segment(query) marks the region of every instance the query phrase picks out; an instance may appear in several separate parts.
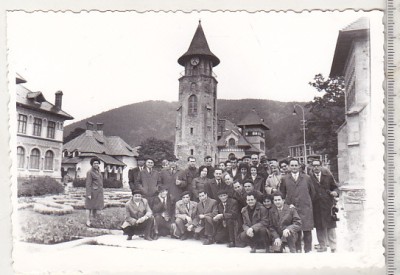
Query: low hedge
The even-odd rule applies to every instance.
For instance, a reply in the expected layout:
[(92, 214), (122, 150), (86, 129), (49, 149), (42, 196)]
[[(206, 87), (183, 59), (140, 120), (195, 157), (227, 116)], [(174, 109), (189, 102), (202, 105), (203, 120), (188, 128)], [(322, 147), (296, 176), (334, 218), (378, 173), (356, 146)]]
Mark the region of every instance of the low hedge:
[[(103, 179), (103, 187), (106, 188), (122, 188), (123, 186), (122, 181), (113, 179)], [(73, 186), (76, 187), (85, 187), (86, 185), (86, 179), (82, 178), (78, 178), (80, 179), (74, 179), (73, 182)]]
[(53, 178), (47, 176), (45, 177), (22, 178), (18, 178), (18, 197), (35, 196), (40, 196), (50, 194), (59, 194), (64, 192), (64, 186)]

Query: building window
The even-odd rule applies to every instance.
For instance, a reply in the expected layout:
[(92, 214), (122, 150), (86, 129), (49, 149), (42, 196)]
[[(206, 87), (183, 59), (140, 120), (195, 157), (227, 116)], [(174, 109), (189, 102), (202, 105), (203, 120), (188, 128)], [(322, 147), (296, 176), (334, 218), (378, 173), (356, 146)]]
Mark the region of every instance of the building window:
[(190, 149), (190, 155), (194, 156), (192, 155), (194, 155), (194, 150), (192, 149)]
[(42, 119), (38, 118), (34, 118), (33, 129), (33, 135), (37, 136), (41, 136), (42, 123)]
[(191, 126), (190, 130), (190, 134), (193, 134), (193, 128)]
[(24, 168), (25, 160), (25, 151), (23, 147), (17, 147), (17, 162), (18, 168)]
[(19, 114), (18, 119), (18, 133), (21, 133), (26, 134), (27, 120), (27, 116), (25, 115)]
[(54, 139), (55, 137), (55, 131), (56, 123), (52, 121), (48, 121), (47, 132), (47, 138), (49, 138)]
[(34, 149), (31, 151), (30, 158), (30, 168), (33, 169), (39, 169), (40, 161), (40, 151), (38, 149)]
[(64, 151), (63, 153), (63, 157), (68, 157), (69, 155), (68, 151)]
[(260, 143), (260, 150), (265, 151), (265, 144), (262, 140)]
[(228, 141), (229, 148), (230, 147), (234, 147), (236, 144), (236, 142), (234, 138), (230, 138)]
[(45, 157), (45, 161), (44, 170), (53, 170), (54, 153), (50, 150), (46, 152)]
[(191, 115), (196, 115), (197, 113), (197, 97), (195, 95), (191, 95), (189, 98), (188, 103), (188, 114)]

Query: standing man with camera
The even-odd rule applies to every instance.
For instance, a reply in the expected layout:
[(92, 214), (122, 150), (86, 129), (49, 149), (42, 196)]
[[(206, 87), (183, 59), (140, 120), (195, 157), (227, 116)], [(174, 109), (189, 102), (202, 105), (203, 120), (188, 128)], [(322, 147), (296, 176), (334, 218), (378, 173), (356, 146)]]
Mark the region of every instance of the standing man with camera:
[(313, 210), (314, 224), (316, 231), (319, 244), (318, 252), (327, 252), (327, 240), (332, 253), (336, 253), (336, 230), (335, 232), (337, 217), (332, 213), (332, 209), (336, 204), (336, 198), (339, 194), (338, 188), (332, 174), (322, 169), (320, 160), (312, 160), (312, 172), (310, 176), (312, 180), (316, 192), (313, 204)]

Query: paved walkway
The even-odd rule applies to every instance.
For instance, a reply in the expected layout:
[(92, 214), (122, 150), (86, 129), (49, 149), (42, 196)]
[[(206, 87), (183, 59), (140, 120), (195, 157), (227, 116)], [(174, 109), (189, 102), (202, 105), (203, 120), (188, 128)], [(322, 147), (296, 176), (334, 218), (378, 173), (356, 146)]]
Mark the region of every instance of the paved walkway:
[(314, 275), (317, 269), (324, 268), (324, 274), (331, 274), (328, 267), (347, 267), (360, 268), (366, 266), (377, 266), (380, 259), (373, 259), (357, 253), (340, 252), (335, 254), (329, 253), (289, 254), (274, 254), (261, 252), (254, 254), (249, 254), (249, 248), (228, 248), (224, 245), (217, 245), (203, 246), (200, 241), (191, 240), (181, 241), (162, 237), (158, 240), (150, 242), (137, 237), (131, 241), (127, 241), (126, 236), (120, 235), (106, 235), (93, 238), (89, 238), (56, 245), (43, 245), (23, 243), (19, 242), (15, 244), (14, 255), (14, 267), (19, 274), (42, 274), (46, 273), (75, 274), (200, 274), (266, 274), (278, 274), (277, 270), (282, 274), (300, 274), (298, 266), (309, 267), (308, 271), (301, 274), (309, 274), (312, 269)]

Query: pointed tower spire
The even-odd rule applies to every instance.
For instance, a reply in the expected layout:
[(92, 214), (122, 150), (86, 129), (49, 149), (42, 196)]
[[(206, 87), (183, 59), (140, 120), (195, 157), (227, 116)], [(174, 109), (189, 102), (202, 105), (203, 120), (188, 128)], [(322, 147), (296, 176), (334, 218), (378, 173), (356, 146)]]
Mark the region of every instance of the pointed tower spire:
[(213, 67), (217, 66), (220, 62), (219, 58), (214, 55), (211, 51), (209, 47), (203, 30), (201, 24), (201, 20), (199, 20), (199, 24), (190, 45), (188, 51), (184, 54), (178, 59), (178, 63), (183, 66), (184, 66), (187, 60), (194, 56), (205, 56), (211, 60), (212, 62)]

